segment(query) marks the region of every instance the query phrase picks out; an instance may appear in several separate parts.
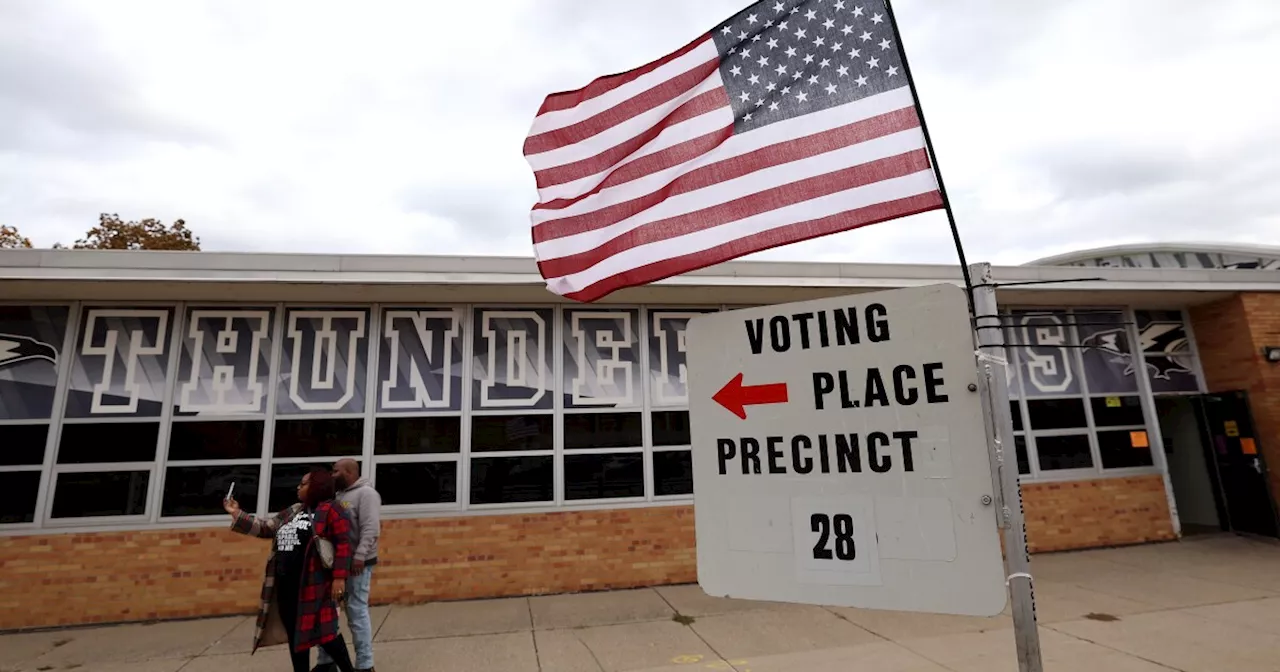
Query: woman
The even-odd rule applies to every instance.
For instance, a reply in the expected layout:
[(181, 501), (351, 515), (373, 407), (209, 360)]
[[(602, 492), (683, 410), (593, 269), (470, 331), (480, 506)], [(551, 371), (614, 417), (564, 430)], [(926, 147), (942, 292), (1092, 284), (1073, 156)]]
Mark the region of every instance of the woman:
[[(315, 468), (303, 477), (298, 487), (298, 503), (262, 520), (242, 511), (235, 499), (227, 499), (223, 506), (232, 518), (232, 530), (246, 535), (273, 539), (272, 552), (267, 563), (253, 649), (288, 642), (294, 672), (308, 672), (310, 648), (320, 645), (343, 672), (353, 672), (353, 666), (338, 626), (337, 602), (341, 600), (352, 557), (350, 519), (334, 500), (335, 488), (330, 470)], [(318, 544), (321, 538), (333, 543), (332, 568), (326, 568)]]

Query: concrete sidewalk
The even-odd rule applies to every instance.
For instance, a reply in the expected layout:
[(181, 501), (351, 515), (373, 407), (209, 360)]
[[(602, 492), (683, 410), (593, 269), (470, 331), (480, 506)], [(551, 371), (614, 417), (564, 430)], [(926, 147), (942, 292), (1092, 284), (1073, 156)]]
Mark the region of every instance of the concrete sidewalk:
[[(710, 599), (695, 585), (653, 589), (375, 608), (377, 668), (383, 672), (700, 672), (707, 669), (746, 672), (942, 672), (1016, 672), (1010, 617), (965, 618)], [(1058, 672), (1280, 671), (1280, 544), (1228, 536), (1211, 536), (1178, 543), (1033, 557), (1032, 561), (1046, 669)], [(253, 619), (240, 617), (0, 636), (0, 670), (52, 670), (158, 672), (250, 672), (289, 669), (285, 653), (277, 647), (249, 656)]]

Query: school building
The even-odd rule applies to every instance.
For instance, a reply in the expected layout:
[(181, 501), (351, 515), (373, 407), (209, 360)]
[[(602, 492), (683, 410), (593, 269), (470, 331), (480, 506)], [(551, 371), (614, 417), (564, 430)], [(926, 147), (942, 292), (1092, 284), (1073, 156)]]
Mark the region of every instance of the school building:
[[(5, 250), (0, 259), (0, 630), (254, 612), (268, 543), (231, 534), (220, 502), (232, 484), (244, 509), (265, 514), (292, 503), (296, 482), (309, 466), (347, 457), (358, 459), (384, 498), (382, 554), (373, 584), (374, 602), (393, 603), (620, 588), (696, 581), (685, 327), (697, 313), (961, 280), (959, 267), (935, 265), (733, 262), (617, 294), (593, 306), (559, 301), (545, 289), (532, 260), (522, 258)], [(994, 270), (1008, 341), (1011, 398), (1030, 545), (1037, 552), (1161, 541), (1218, 529), (1274, 537), (1280, 477), (1265, 466), (1280, 464), (1280, 248), (1160, 245), (1096, 250)]]

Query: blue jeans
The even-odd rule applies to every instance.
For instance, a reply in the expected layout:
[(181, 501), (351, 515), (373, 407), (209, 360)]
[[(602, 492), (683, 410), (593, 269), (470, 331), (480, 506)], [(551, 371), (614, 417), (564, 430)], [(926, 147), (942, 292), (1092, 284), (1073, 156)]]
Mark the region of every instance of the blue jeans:
[[(352, 637), (356, 655), (354, 667), (358, 670), (366, 670), (374, 667), (372, 642), (373, 634), (369, 609), (369, 599), (373, 566), (366, 566), (361, 574), (349, 576), (346, 582), (346, 591), (347, 595), (346, 610), (348, 624)], [(329, 655), (321, 648), (316, 661), (322, 665), (333, 663)]]

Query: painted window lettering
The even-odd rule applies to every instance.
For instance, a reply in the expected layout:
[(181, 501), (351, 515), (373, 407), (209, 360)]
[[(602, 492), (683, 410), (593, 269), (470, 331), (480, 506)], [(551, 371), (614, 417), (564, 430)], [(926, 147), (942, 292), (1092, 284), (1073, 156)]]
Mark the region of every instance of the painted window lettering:
[(1020, 355), (1024, 363), (1028, 385), (1031, 390), (1043, 394), (1056, 394), (1074, 392), (1078, 387), (1071, 359), (1068, 327), (1063, 324), (1062, 316), (1055, 314), (1035, 314), (1021, 316), (1020, 339), (1022, 346)]
[(210, 414), (259, 413), (264, 411), (266, 387), (263, 379), (266, 367), (265, 354), (269, 343), (272, 314), (270, 310), (227, 310), (197, 309), (190, 312), (185, 340), (186, 355), (178, 395), (178, 409), (179, 413)]
[(656, 366), (656, 373), (653, 387), (654, 401), (659, 405), (684, 405), (688, 403), (687, 343), (687, 326), (692, 315), (688, 313), (664, 312), (652, 312), (652, 322), (653, 336), (655, 343), (651, 351), (651, 367)]
[(547, 390), (550, 385), (549, 327), (549, 310), (530, 309), (526, 310), (482, 310), (479, 314), (479, 339), (476, 356), (479, 372), (479, 407), (483, 409), (494, 408), (524, 408), (550, 406)]
[(96, 308), (86, 310), (85, 324), (78, 354), (91, 383), (92, 394), (89, 407), (90, 414), (134, 414), (138, 412), (140, 398), (155, 396), (151, 379), (143, 369), (142, 360), (146, 358), (159, 358), (166, 353), (170, 312), (166, 309), (118, 309)]
[(454, 409), (454, 368), (460, 355), (458, 344), (461, 321), (460, 311), (451, 309), (437, 310), (386, 310), (383, 322), (382, 366), (379, 399), (380, 410)]
[(565, 369), (571, 406), (599, 406), (622, 407), (634, 405), (636, 401), (635, 366), (636, 362), (635, 311), (569, 310), (566, 314), (569, 341)]
[(360, 409), (357, 396), (363, 366), (362, 345), (366, 336), (367, 312), (360, 310), (296, 310), (290, 312), (286, 325), (286, 337), (289, 342), (289, 367), (286, 374), (288, 399), (299, 412), (329, 412)]

